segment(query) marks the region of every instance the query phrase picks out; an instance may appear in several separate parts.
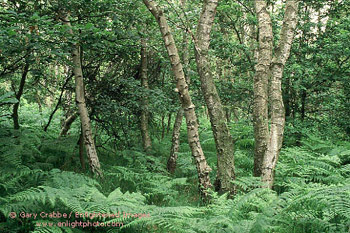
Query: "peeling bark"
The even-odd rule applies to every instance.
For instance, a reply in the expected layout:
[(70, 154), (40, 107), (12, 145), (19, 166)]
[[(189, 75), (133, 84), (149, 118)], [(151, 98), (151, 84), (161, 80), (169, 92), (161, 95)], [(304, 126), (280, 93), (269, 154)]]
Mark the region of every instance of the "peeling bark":
[(182, 105), (186, 119), (188, 137), (188, 141), (192, 152), (192, 155), (195, 161), (198, 175), (200, 192), (203, 198), (207, 198), (208, 194), (206, 190), (212, 186), (210, 180), (209, 174), (211, 169), (207, 163), (206, 159), (203, 152), (199, 139), (197, 117), (195, 111), (195, 106), (192, 102), (189, 92), (184, 73), (183, 68), (175, 42), (169, 27), (166, 19), (161, 9), (157, 5), (154, 1), (143, 0), (144, 3), (153, 15), (157, 21), (159, 25), (160, 29), (169, 57), (172, 67), (173, 72), (177, 83), (176, 86), (176, 90), (179, 94), (180, 101)]
[[(170, 153), (167, 164), (167, 170), (171, 173), (173, 174), (175, 172), (177, 159), (178, 158), (178, 154), (180, 143), (180, 132), (184, 113), (182, 108), (180, 107), (176, 115), (173, 130), (172, 139), (172, 143)], [(188, 48), (189, 40), (187, 32), (184, 32), (183, 36), (182, 51), (182, 59), (185, 69), (185, 78), (188, 85), (190, 84), (189, 72), (189, 53)], [(183, 8), (184, 8), (186, 4), (186, 0), (181, 0), (180, 3)], [(182, 15), (183, 17), (183, 12)]]
[[(292, 0), (287, 0), (286, 5), (282, 29), (280, 33), (280, 40), (272, 58), (272, 52), (273, 48), (272, 43), (273, 38), (271, 20), (270, 16), (267, 11), (266, 1), (256, 0), (255, 4), (258, 17), (259, 29), (259, 47), (258, 62), (256, 68), (256, 74), (254, 80), (254, 118), (255, 140), (256, 144), (255, 151), (255, 167), (254, 174), (261, 176), (262, 180), (268, 188), (272, 188), (274, 180), (274, 172), (282, 145), (285, 121), (285, 112), (282, 94), (282, 79), (284, 67), (289, 55), (294, 36), (294, 31), (296, 27), (297, 23), (298, 1)], [(271, 119), (270, 130), (268, 127), (268, 101), (267, 97), (269, 98), (271, 107)], [(269, 97), (267, 93), (269, 76), (271, 78)]]
[(217, 176), (215, 184), (216, 191), (220, 191), (234, 193), (234, 186), (232, 182), (235, 178), (234, 161), (234, 149), (233, 140), (226, 122), (226, 115), (215, 85), (212, 72), (211, 71), (208, 53), (210, 42), (210, 35), (216, 12), (217, 5), (219, 0), (204, 0), (203, 7), (200, 17), (195, 40), (195, 51), (197, 67), (201, 83), (201, 87), (208, 110), (216, 147), (217, 153)]
[[(82, 68), (81, 64), (80, 47), (78, 44), (74, 44), (72, 50), (73, 68), (73, 72), (75, 77), (76, 97), (76, 101), (81, 122), (82, 127), (83, 139), (89, 162), (90, 168), (93, 174), (95, 174), (100, 177), (102, 176), (102, 172), (100, 168), (100, 164), (96, 149), (95, 143), (93, 138), (90, 120), (86, 104), (85, 97)], [(69, 19), (68, 15), (64, 18), (64, 22), (68, 27), (69, 33), (73, 35), (73, 31)]]
[(74, 113), (72, 114), (66, 118), (66, 119), (63, 124), (60, 134), (60, 136), (66, 136), (73, 122), (74, 122), (78, 115), (77, 113)]
[(171, 145), (170, 155), (167, 164), (167, 170), (171, 173), (173, 174), (175, 172), (176, 166), (176, 162), (178, 157), (178, 153), (180, 144), (179, 136), (180, 138), (180, 133), (184, 112), (182, 108), (180, 108), (177, 113), (175, 120), (172, 137), (172, 147)]
[(271, 122), (269, 146), (265, 157), (264, 158), (262, 169), (262, 181), (266, 183), (269, 188), (272, 188), (274, 180), (274, 170), (276, 166), (282, 145), (285, 122), (285, 111), (284, 107), (281, 86), (282, 88), (282, 80), (284, 67), (289, 56), (294, 36), (294, 31), (296, 27), (297, 23), (298, 2), (291, 0), (286, 3), (285, 15), (279, 43), (272, 61), (271, 68), (271, 90), (270, 94), (271, 106)]
[(267, 5), (265, 1), (255, 0), (255, 6), (258, 20), (259, 38), (259, 47), (257, 53), (257, 63), (255, 68), (254, 85), (253, 87), (254, 91), (253, 113), (254, 131), (255, 142), (254, 165), (254, 176), (261, 176), (261, 168), (265, 154), (267, 150), (269, 133), (268, 122), (268, 83), (270, 72), (270, 67), (272, 59), (273, 42), (272, 25), (271, 19), (267, 9)]

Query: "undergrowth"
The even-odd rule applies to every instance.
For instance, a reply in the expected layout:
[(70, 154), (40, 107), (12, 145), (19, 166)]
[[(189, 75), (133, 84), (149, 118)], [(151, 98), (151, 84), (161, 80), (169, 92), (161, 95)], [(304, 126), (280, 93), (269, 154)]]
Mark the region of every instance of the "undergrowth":
[[(79, 160), (77, 141), (80, 129), (74, 129), (68, 137), (58, 138), (59, 122), (55, 121), (47, 134), (42, 131), (40, 124), (24, 124), (18, 137), (14, 135), (9, 123), (4, 121), (0, 128), (0, 232), (204, 232), (237, 232), (241, 233), (270, 232), (278, 233), (329, 232), (350, 232), (350, 142), (327, 140), (316, 134), (305, 134), (300, 138), (301, 142), (285, 146), (281, 153), (275, 174), (276, 178), (274, 190), (262, 189), (259, 179), (252, 176), (254, 141), (252, 137), (252, 127), (244, 121), (230, 125), (235, 143), (235, 159), (237, 178), (234, 182), (237, 188), (237, 194), (231, 199), (213, 192), (210, 203), (203, 206), (198, 195), (196, 170), (186, 140), (186, 132), (184, 126), (181, 133), (181, 144), (176, 173), (170, 176), (165, 168), (170, 146), (170, 134), (160, 141), (154, 140), (153, 149), (148, 153), (143, 152), (139, 144), (126, 150), (119, 150), (109, 142), (98, 150), (104, 172), (104, 179), (96, 179), (87, 171), (82, 169)], [(73, 213), (69, 221), (87, 221), (104, 224), (117, 223), (118, 227), (77, 227), (68, 226), (58, 227), (57, 223), (68, 220), (61, 218), (21, 218), (20, 213)], [(215, 145), (208, 121), (202, 120), (200, 132), (201, 143), (210, 166), (216, 171), (216, 158)], [(121, 214), (113, 217), (103, 216), (96, 217), (76, 215), (74, 213), (92, 213)], [(17, 213), (17, 218), (9, 218), (10, 213)], [(126, 217), (123, 213), (138, 214)], [(43, 224), (57, 224), (50, 227)], [(215, 172), (210, 176), (214, 180)]]

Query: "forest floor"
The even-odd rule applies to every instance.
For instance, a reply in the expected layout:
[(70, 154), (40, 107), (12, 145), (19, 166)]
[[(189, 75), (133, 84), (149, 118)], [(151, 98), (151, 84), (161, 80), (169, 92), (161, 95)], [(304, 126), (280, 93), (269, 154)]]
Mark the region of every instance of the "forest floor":
[[(350, 145), (349, 141), (329, 140), (318, 130), (300, 132), (291, 125), (287, 126), (284, 146), (276, 170), (276, 180), (273, 190), (261, 188), (259, 179), (252, 176), (254, 142), (252, 125), (247, 121), (231, 122), (230, 127), (235, 143), (236, 186), (238, 191), (232, 200), (213, 192), (211, 202), (206, 205), (202, 203), (198, 194), (197, 174), (187, 142), (186, 130), (184, 124), (181, 133), (181, 146), (175, 174), (171, 176), (166, 170), (166, 164), (170, 149), (171, 139), (171, 131), (162, 138), (153, 138), (152, 150), (148, 153), (143, 152), (137, 138), (128, 145), (119, 144), (100, 131), (95, 131), (97, 148), (104, 174), (103, 179), (95, 178), (88, 172), (88, 161), (84, 170), (80, 162), (78, 141), (80, 128), (78, 122), (74, 123), (68, 136), (59, 138), (60, 122), (57, 116), (46, 133), (42, 129), (49, 115), (48, 108), (42, 114), (32, 105), (26, 104), (21, 110), (21, 132), (15, 136), (10, 120), (2, 119), (0, 129), (0, 232), (209, 232), (278, 232), (282, 233), (315, 232), (350, 232)], [(213, 170), (210, 177), (214, 182), (216, 167), (216, 154), (214, 142), (208, 119), (200, 118), (200, 138), (207, 161)]]

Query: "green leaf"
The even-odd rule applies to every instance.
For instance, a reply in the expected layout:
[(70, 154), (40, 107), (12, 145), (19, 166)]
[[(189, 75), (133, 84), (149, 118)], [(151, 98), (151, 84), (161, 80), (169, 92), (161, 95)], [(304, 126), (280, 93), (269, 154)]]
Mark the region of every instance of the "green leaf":
[(91, 23), (87, 23), (85, 26), (85, 29), (89, 30), (90, 29), (94, 27), (95, 26)]

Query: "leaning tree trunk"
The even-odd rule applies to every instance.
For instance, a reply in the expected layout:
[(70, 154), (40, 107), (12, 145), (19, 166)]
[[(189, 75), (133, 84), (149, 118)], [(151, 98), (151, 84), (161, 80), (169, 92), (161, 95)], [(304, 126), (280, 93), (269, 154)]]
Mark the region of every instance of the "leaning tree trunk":
[[(170, 151), (170, 155), (168, 159), (167, 166), (167, 168), (170, 173), (174, 173), (176, 168), (176, 165), (180, 143), (180, 134), (182, 121), (184, 113), (183, 109), (180, 107), (176, 115), (176, 116), (173, 129), (172, 139), (172, 143)], [(190, 84), (189, 73), (189, 59), (188, 44), (189, 40), (187, 32), (184, 32), (183, 36), (182, 51), (182, 59), (185, 69), (185, 78), (188, 85)], [(181, 0), (180, 3), (183, 8), (186, 6), (186, 0)], [(185, 15), (183, 14), (183, 12), (181, 16)]]
[[(282, 145), (285, 120), (285, 112), (282, 94), (282, 79), (284, 67), (289, 55), (294, 36), (294, 32), (297, 23), (298, 1), (292, 0), (287, 0), (285, 13), (279, 43), (272, 58), (272, 46), (273, 38), (271, 20), (270, 16), (267, 10), (267, 5), (265, 1), (261, 0), (256, 0), (255, 4), (258, 18), (259, 30), (259, 49), (258, 60), (256, 68), (256, 75), (254, 79), (254, 96), (255, 100), (254, 105), (254, 117), (255, 139), (256, 143), (255, 152), (255, 175), (260, 175), (267, 188), (272, 188), (274, 180), (274, 172)], [(268, 80), (271, 75), (271, 80), (269, 97), (271, 108), (271, 120), (270, 131), (268, 128), (268, 113), (267, 98)]]
[(187, 83), (186, 82), (182, 64), (180, 60), (179, 54), (173, 37), (171, 33), (166, 19), (162, 11), (156, 4), (155, 1), (143, 0), (144, 3), (153, 15), (157, 21), (159, 25), (160, 29), (169, 57), (172, 67), (173, 72), (177, 83), (175, 89), (179, 94), (180, 101), (182, 105), (186, 119), (188, 139), (192, 154), (196, 164), (199, 182), (200, 192), (204, 199), (208, 194), (206, 190), (212, 186), (210, 180), (209, 174), (211, 169), (207, 163), (206, 159), (203, 152), (199, 139), (197, 117), (195, 111), (195, 106), (192, 102), (189, 92)]
[[(150, 150), (151, 146), (151, 139), (149, 135), (148, 128), (148, 121), (149, 117), (148, 106), (148, 93), (146, 93), (143, 97), (141, 103), (141, 117), (140, 121), (141, 127), (141, 132), (143, 147), (145, 151), (146, 151)], [(142, 37), (141, 42), (141, 68), (140, 72), (141, 82), (141, 87), (142, 85), (144, 91), (148, 91), (149, 89), (148, 83), (147, 64), (148, 64), (147, 57), (147, 45), (146, 41)]]
[(211, 29), (213, 24), (217, 6), (219, 0), (204, 0), (203, 7), (200, 17), (195, 40), (195, 51), (197, 67), (201, 82), (201, 87), (208, 110), (217, 152), (217, 176), (215, 184), (216, 190), (226, 192), (234, 193), (234, 184), (231, 182), (235, 179), (234, 162), (234, 149), (233, 140), (231, 136), (227, 125), (225, 112), (223, 107), (214, 82), (212, 73), (210, 68), (210, 64), (208, 56)]
[(71, 75), (69, 75), (62, 86), (60, 95), (56, 105), (54, 109), (51, 114), (50, 113), (49, 119), (46, 125), (45, 125), (44, 129), (45, 133), (47, 131), (49, 126), (50, 126), (52, 120), (59, 107), (61, 104), (63, 95), (67, 85), (68, 85), (68, 84), (70, 80), (73, 76), (73, 74)]
[[(81, 64), (80, 47), (78, 44), (74, 44), (72, 52), (73, 66), (73, 70), (75, 78), (76, 94), (76, 101), (80, 118), (82, 129), (84, 143), (89, 161), (89, 165), (92, 172), (98, 176), (102, 176), (102, 172), (100, 166), (100, 164), (96, 149), (94, 140), (92, 134), (91, 125), (85, 99), (84, 87), (83, 78), (82, 68)], [(64, 23), (69, 27), (69, 33), (73, 35), (73, 31), (68, 16), (65, 16)]]
[(167, 164), (167, 170), (171, 173), (173, 174), (175, 172), (177, 159), (178, 158), (178, 154), (180, 143), (179, 136), (180, 138), (180, 133), (182, 122), (184, 112), (182, 108), (180, 108), (177, 113), (175, 120), (172, 137), (172, 147), (171, 145), (170, 155)]
[(18, 112), (19, 107), (21, 98), (23, 93), (26, 80), (29, 70), (29, 62), (30, 61), (26, 60), (25, 66), (24, 66), (20, 83), (18, 91), (16, 94), (17, 103), (14, 104), (13, 109), (12, 117), (14, 125), (14, 129), (16, 130), (20, 129), (19, 119)]
[[(66, 101), (62, 102), (62, 106), (65, 113), (64, 114), (64, 119), (61, 120), (61, 131), (59, 136), (66, 136), (71, 127), (71, 126), (76, 119), (79, 115), (77, 111), (74, 109), (72, 109), (72, 93), (70, 89), (67, 89), (65, 92), (65, 100)], [(69, 68), (67, 66), (65, 69), (65, 73), (67, 73), (69, 72)], [(74, 75), (74, 73), (72, 73), (72, 78)]]
[(66, 136), (72, 124), (75, 120), (77, 117), (78, 116), (76, 112), (73, 113), (65, 119), (65, 120), (62, 127), (60, 134), (60, 136)]

